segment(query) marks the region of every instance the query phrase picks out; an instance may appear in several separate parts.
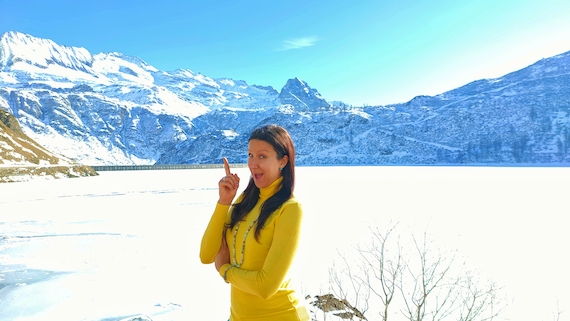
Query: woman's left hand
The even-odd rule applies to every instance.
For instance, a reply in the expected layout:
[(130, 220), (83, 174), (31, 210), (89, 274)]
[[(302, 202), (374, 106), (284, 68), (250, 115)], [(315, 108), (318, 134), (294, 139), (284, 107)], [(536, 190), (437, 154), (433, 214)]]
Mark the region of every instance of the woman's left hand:
[(222, 243), (218, 252), (215, 258), (215, 266), (217, 271), (219, 272), (220, 268), (225, 264), (230, 264), (230, 255), (229, 250), (225, 237), (222, 238)]

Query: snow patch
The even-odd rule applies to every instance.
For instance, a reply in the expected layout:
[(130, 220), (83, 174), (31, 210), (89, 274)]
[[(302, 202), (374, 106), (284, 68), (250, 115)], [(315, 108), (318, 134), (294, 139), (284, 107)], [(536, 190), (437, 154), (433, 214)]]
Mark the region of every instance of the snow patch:
[(229, 139), (234, 139), (239, 136), (239, 132), (238, 134), (235, 130), (231, 129), (228, 129), (230, 130), (222, 130), (222, 132), (223, 136)]

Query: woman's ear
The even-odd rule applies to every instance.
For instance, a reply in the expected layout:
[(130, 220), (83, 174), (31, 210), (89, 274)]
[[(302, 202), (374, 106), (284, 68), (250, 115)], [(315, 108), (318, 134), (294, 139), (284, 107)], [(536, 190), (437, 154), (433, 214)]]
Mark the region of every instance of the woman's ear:
[(288, 155), (284, 155), (280, 161), (280, 168), (282, 169), (287, 165), (288, 161)]

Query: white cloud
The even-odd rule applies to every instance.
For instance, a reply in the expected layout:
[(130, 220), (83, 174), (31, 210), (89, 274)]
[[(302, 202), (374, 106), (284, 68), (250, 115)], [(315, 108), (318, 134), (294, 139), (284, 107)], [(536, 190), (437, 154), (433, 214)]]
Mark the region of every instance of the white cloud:
[(283, 44), (280, 50), (285, 50), (298, 49), (300, 48), (313, 46), (318, 41), (318, 37), (301, 37), (303, 38), (299, 38), (291, 39), (283, 41)]

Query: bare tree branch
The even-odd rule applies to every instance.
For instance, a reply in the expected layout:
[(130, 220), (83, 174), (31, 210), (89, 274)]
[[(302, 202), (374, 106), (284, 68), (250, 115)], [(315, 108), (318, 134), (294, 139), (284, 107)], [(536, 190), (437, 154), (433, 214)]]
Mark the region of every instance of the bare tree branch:
[(406, 307), (405, 313), (410, 321), (423, 321), (428, 315), (433, 320), (439, 320), (445, 316), (449, 315), (453, 312), (455, 300), (451, 300), (453, 292), (453, 281), (450, 285), (445, 283), (449, 278), (448, 274), (455, 259), (455, 255), (448, 257), (444, 254), (438, 252), (432, 255), (430, 248), (428, 248), (427, 233), (424, 232), (423, 239), (420, 244), (414, 235), (413, 240), (418, 256), (419, 261), (416, 266), (408, 264), (406, 269), (413, 285), (412, 290), (407, 293), (403, 278), (400, 279), (400, 288)]
[[(364, 313), (369, 312), (370, 306), (377, 308), (382, 321), (387, 321), (389, 316), (399, 313), (392, 310), (397, 309), (410, 321), (493, 321), (506, 307), (500, 295), (502, 289), (491, 281), (483, 282), (463, 266), (455, 267), (456, 250), (441, 250), (435, 243), (428, 241), (427, 232), (423, 232), (423, 239), (419, 239), (412, 235), (411, 252), (404, 252), (400, 237), (393, 238), (397, 223), (384, 230), (377, 228), (370, 228), (371, 236), (369, 245), (357, 245), (356, 261), (351, 257), (339, 254), (342, 258), (342, 266), (333, 265), (329, 272), (329, 282), (332, 293), (315, 297), (313, 305), (324, 311), (325, 321), (328, 313), (345, 320), (367, 320)], [(372, 294), (379, 299), (381, 305), (370, 304), (370, 299)], [(559, 311), (554, 321), (558, 321), (562, 312)], [(394, 296), (398, 291), (402, 296)]]

